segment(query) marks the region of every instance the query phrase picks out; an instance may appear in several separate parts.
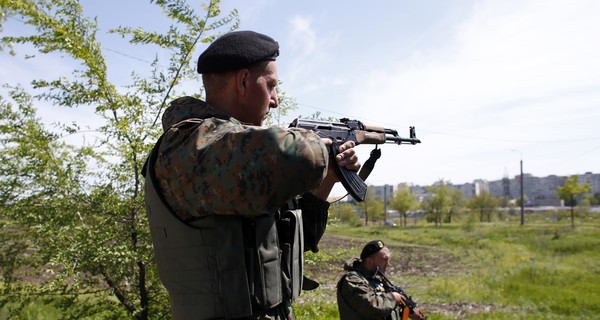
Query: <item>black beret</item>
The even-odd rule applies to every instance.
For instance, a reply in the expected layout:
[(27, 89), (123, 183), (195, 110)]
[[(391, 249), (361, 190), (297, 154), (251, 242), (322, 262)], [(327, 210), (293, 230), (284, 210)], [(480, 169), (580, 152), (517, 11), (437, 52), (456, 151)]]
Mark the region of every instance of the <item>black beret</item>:
[(200, 74), (205, 73), (222, 72), (244, 68), (254, 63), (264, 61), (275, 61), (279, 53), (279, 45), (275, 40), (268, 36), (252, 31), (234, 31), (226, 34), (220, 37), (210, 44), (208, 48), (199, 56), (197, 70)]
[(366, 244), (362, 251), (360, 255), (360, 259), (363, 260), (368, 257), (380, 251), (385, 246), (383, 242), (380, 240), (373, 240)]

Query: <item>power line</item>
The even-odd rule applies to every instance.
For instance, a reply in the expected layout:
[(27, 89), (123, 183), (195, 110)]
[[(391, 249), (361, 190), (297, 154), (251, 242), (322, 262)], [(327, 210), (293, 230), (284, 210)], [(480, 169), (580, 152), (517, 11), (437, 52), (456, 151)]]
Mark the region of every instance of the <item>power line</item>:
[[(109, 48), (103, 47), (104, 50), (126, 57), (130, 59), (145, 63), (151, 65), (154, 63), (152, 62), (133, 55)], [(15, 17), (11, 15), (8, 15), (7, 18), (17, 21), (23, 24), (27, 24), (27, 22), (21, 19)], [(165, 66), (158, 65), (164, 68)]]
[(107, 51), (112, 52), (125, 57), (135, 60), (145, 63), (146, 63), (151, 65), (153, 62), (128, 54), (112, 49), (104, 47), (106, 48), (103, 48)]
[[(424, 129), (419, 127), (419, 132), (427, 132), (432, 134), (476, 140), (501, 142), (520, 143), (568, 143), (579, 142), (596, 141), (600, 140), (600, 137), (580, 139), (550, 140), (530, 140), (510, 139), (465, 135), (440, 131), (436, 131)], [(116, 50), (108, 48), (103, 48), (106, 50), (133, 60), (145, 63), (151, 65), (153, 62)], [(297, 105), (320, 111), (341, 116), (342, 117), (350, 117), (348, 114), (337, 112), (325, 108), (299, 103)], [(361, 118), (369, 122), (378, 123), (393, 127), (398, 125), (396, 124), (387, 123), (376, 120), (365, 118)], [(9, 18), (25, 23), (24, 21), (8, 15)], [(597, 148), (597, 147), (589, 151), (590, 152)]]
[(600, 145), (598, 145), (594, 147), (577, 155), (570, 157), (567, 159), (557, 162), (555, 163), (558, 165), (573, 161), (574, 160), (579, 158), (595, 150), (600, 148)]
[(435, 134), (448, 136), (452, 136), (459, 137), (467, 139), (481, 140), (501, 142), (529, 143), (568, 143), (579, 142), (596, 141), (600, 140), (600, 137), (593, 138), (577, 139), (552, 140), (531, 140), (509, 139), (505, 139), (489, 137), (475, 136), (464, 135), (452, 133), (443, 132), (439, 131), (432, 131), (424, 129), (419, 130)]

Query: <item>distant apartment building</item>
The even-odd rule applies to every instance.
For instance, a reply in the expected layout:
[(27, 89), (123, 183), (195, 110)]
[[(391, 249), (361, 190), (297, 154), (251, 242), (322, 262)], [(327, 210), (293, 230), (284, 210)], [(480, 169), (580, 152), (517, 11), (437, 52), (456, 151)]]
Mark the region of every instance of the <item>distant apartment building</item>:
[[(561, 201), (557, 196), (557, 188), (565, 183), (568, 176), (560, 176), (552, 175), (545, 177), (536, 177), (529, 174), (523, 174), (523, 187), (526, 206), (561, 206)], [(521, 188), (520, 175), (516, 175), (512, 180), (506, 177), (501, 180), (491, 181), (477, 180), (472, 183), (467, 183), (463, 185), (452, 186), (461, 190), (462, 194), (469, 199), (479, 194), (480, 190), (486, 190), (497, 197), (506, 197), (510, 199), (516, 199), (520, 197)], [(600, 193), (600, 174), (594, 174), (589, 172), (581, 175), (577, 175), (580, 183), (590, 183), (592, 194)]]
[(591, 187), (592, 193), (595, 194), (600, 192), (600, 174), (594, 174), (590, 172), (581, 175), (579, 175), (579, 182), (582, 183), (589, 183)]
[(389, 185), (385, 184), (387, 185), (378, 186), (374, 186), (373, 189), (376, 195), (383, 201), (389, 201), (394, 195), (394, 189), (392, 185)]
[[(385, 184), (387, 185), (373, 186), (369, 186), (369, 189), (373, 190), (377, 198), (378, 198), (382, 201), (389, 203), (389, 200), (393, 197), (395, 192), (394, 187), (393, 185)], [(356, 204), (357, 203), (356, 199), (350, 195), (349, 194), (346, 201)]]
[[(552, 175), (545, 177), (536, 177), (529, 174), (523, 174), (523, 186), (526, 206), (559, 206), (563, 204), (557, 196), (557, 188), (563, 185), (569, 176), (560, 176)], [(520, 175), (517, 175), (511, 179), (505, 176), (503, 179), (494, 181), (476, 180), (471, 183), (457, 184), (452, 184), (448, 186), (459, 190), (468, 200), (480, 194), (482, 191), (486, 191), (497, 197), (505, 197), (509, 199), (516, 199), (520, 197), (521, 189)], [(594, 194), (600, 193), (600, 174), (588, 172), (577, 176), (580, 184), (588, 183), (591, 187), (591, 193)], [(397, 189), (408, 187), (418, 200), (422, 201), (430, 196), (426, 186), (421, 186), (402, 183), (397, 185)], [(384, 186), (379, 186), (379, 193), (383, 194)]]

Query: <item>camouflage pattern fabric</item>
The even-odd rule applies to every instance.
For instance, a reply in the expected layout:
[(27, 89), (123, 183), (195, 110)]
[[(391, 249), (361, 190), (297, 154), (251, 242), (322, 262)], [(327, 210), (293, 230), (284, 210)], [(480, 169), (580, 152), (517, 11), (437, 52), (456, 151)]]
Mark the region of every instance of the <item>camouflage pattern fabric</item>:
[[(346, 272), (338, 284), (338, 300), (343, 299), (343, 303), (337, 302), (341, 309), (342, 306), (349, 308), (340, 311), (342, 320), (347, 318), (358, 319), (400, 319), (401, 311), (401, 307), (397, 307), (393, 294), (393, 288), (387, 286), (380, 276), (372, 277), (372, 272), (370, 272), (363, 267), (359, 259), (355, 259), (343, 266)], [(343, 317), (342, 313), (351, 314), (351, 316)]]
[(250, 216), (274, 213), (289, 199), (319, 186), (327, 172), (328, 155), (326, 147), (313, 132), (300, 129), (265, 128), (245, 125), (199, 100), (191, 97), (184, 97), (173, 101), (163, 115), (162, 124), (166, 132), (158, 151), (155, 172), (166, 201), (182, 220), (214, 214)]

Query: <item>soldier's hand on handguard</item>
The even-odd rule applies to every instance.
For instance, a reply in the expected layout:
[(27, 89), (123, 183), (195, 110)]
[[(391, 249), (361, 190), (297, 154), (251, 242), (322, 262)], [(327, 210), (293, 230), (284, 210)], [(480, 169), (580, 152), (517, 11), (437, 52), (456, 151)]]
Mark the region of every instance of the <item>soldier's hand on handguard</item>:
[(400, 294), (396, 292), (392, 292), (393, 295), (396, 302), (396, 305), (405, 306), (406, 306), (406, 301), (403, 295)]
[(423, 320), (427, 319), (425, 315), (423, 313), (419, 308), (415, 308), (414, 310), (413, 308), (413, 314), (412, 312), (409, 316), (410, 319), (415, 320)]
[[(409, 318), (412, 320), (425, 320), (426, 318), (422, 311), (418, 308), (416, 308), (412, 310), (413, 311), (409, 314)], [(396, 292), (392, 292), (393, 295), (395, 299), (397, 305), (404, 306), (406, 306), (406, 301), (404, 296)]]

